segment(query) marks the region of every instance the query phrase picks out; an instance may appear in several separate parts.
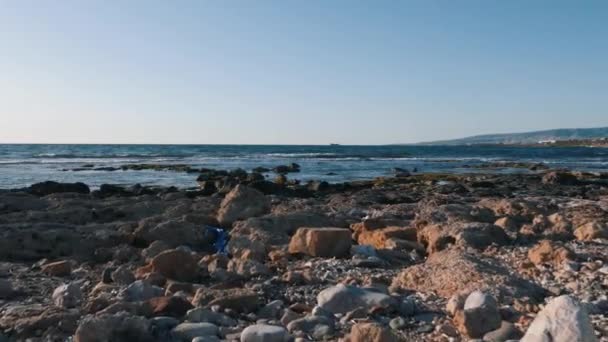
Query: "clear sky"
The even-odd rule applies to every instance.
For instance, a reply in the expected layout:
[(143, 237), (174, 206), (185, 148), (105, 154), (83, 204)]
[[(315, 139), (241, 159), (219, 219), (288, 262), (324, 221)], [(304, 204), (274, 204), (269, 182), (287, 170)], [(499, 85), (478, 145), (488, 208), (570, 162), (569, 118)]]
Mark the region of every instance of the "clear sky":
[(0, 142), (99, 143), (156, 143), (367, 144), (402, 143), (451, 138), (484, 133), (496, 133), (566, 127), (608, 126), (608, 1), (474, 0), (415, 1), (303, 0), (156, 1), (0, 0)]

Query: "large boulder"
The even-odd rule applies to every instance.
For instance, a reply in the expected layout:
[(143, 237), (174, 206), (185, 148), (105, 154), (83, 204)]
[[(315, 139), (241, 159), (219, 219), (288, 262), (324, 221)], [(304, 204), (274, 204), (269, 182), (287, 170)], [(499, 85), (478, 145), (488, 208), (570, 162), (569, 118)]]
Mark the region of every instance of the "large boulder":
[(269, 213), (271, 208), (271, 200), (259, 191), (244, 185), (238, 185), (228, 193), (222, 202), (218, 214), (218, 220), (221, 225), (225, 226), (229, 226), (236, 221), (263, 215)]
[(395, 299), (386, 294), (368, 289), (340, 284), (335, 286), (328, 288), (320, 292), (317, 297), (317, 303), (319, 307), (335, 314), (343, 314), (359, 308), (369, 309), (379, 307), (388, 308), (396, 304)]
[(292, 238), (289, 245), (289, 253), (294, 254), (304, 254), (317, 257), (344, 257), (349, 254), (352, 243), (350, 230), (345, 228), (300, 228)]
[(561, 342), (577, 341), (578, 342), (593, 342), (597, 341), (589, 316), (584, 307), (578, 302), (570, 296), (565, 295), (553, 299), (536, 317), (528, 329), (521, 342), (542, 342), (546, 341)]

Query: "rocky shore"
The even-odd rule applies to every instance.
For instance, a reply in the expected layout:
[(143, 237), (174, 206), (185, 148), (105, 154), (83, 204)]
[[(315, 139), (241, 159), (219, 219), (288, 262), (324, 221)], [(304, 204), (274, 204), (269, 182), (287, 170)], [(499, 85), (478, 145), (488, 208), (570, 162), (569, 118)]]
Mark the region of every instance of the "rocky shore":
[[(450, 175), (399, 173), (398, 177), (340, 184), (313, 182), (302, 184), (284, 176), (300, 168), (288, 164), (273, 180), (245, 171), (199, 170), (198, 189), (104, 185), (92, 192), (86, 184), (43, 182), (24, 189), (0, 190), (0, 341), (64, 341), (89, 342), (172, 341), (178, 342), (225, 341), (260, 342), (309, 341), (391, 342), (396, 341), (608, 341), (608, 175), (545, 170), (530, 174)], [(178, 171), (194, 172), (185, 166)]]

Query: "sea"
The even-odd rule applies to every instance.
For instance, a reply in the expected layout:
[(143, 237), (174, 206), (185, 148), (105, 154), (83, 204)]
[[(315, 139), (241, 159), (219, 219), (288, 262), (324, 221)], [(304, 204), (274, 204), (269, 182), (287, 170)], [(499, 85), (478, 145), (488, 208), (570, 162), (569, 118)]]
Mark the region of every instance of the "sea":
[[(497, 173), (534, 172), (524, 167), (502, 167), (500, 163), (542, 163), (551, 168), (598, 172), (608, 172), (608, 148), (570, 147), (480, 146), (432, 146), (410, 145), (366, 146), (334, 145), (316, 146), (271, 145), (92, 145), (0, 144), (0, 190), (25, 187), (38, 182), (49, 180), (64, 182), (83, 182), (94, 188), (102, 184), (176, 186), (180, 188), (196, 187), (196, 173), (144, 170), (115, 171), (93, 170), (98, 168), (117, 167), (128, 164), (185, 164), (193, 167), (229, 170), (239, 168), (250, 170), (256, 167), (270, 168), (295, 162), (301, 166), (301, 172), (287, 175), (287, 177), (302, 180), (324, 180), (332, 183), (367, 179), (393, 175), (395, 167), (422, 173), (460, 173), (493, 172)], [(87, 165), (88, 170), (73, 171)], [(273, 178), (270, 172), (266, 177)]]

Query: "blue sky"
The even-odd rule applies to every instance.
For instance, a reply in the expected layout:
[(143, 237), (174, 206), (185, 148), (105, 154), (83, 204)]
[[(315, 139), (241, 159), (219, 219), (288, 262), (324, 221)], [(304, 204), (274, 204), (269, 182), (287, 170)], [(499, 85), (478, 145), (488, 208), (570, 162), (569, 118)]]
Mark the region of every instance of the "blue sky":
[(356, 144), (402, 143), (451, 138), (484, 133), (496, 133), (566, 127), (608, 126), (608, 1), (449, 0), (349, 1), (202, 1), (54, 1), (0, 0), (0, 142), (101, 143), (165, 143)]

